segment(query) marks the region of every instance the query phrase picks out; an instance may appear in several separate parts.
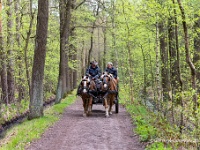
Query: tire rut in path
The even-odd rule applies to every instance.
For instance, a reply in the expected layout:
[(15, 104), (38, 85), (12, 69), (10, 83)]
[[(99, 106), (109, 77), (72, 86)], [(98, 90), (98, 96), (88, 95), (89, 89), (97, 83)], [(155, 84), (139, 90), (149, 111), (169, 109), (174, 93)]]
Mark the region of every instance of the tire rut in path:
[(125, 109), (119, 106), (119, 113), (117, 114), (114, 113), (108, 118), (105, 117), (104, 108), (102, 105), (93, 105), (93, 109), (92, 116), (86, 117), (82, 117), (83, 111), (82, 102), (80, 97), (76, 102), (67, 108), (66, 109), (61, 119), (45, 132), (40, 139), (33, 142), (31, 144), (26, 150), (144, 150), (144, 145), (139, 142), (138, 136), (135, 136), (132, 130), (133, 126), (131, 123), (131, 119)]

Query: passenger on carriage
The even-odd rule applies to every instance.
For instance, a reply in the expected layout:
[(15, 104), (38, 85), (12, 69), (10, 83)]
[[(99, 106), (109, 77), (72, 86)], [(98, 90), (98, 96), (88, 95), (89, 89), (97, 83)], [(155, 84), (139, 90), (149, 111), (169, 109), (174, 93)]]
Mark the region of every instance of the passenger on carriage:
[(116, 81), (117, 85), (117, 97), (118, 95), (118, 87), (119, 89), (118, 82), (118, 78), (117, 69), (115, 68), (114, 67), (112, 62), (108, 62), (107, 65), (107, 69), (106, 67), (105, 72), (110, 73), (108, 74), (112, 74)]
[(108, 62), (107, 65), (107, 69), (106, 67), (105, 72), (112, 74), (114, 78), (118, 81), (117, 73), (117, 69), (115, 68), (114, 67), (112, 63), (113, 62)]

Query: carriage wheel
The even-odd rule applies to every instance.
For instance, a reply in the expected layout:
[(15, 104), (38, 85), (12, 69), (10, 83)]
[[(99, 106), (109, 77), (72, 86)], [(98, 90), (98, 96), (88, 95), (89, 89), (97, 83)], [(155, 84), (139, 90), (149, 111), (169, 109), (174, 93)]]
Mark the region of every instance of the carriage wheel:
[(118, 113), (119, 111), (119, 103), (117, 98), (115, 101), (115, 112)]

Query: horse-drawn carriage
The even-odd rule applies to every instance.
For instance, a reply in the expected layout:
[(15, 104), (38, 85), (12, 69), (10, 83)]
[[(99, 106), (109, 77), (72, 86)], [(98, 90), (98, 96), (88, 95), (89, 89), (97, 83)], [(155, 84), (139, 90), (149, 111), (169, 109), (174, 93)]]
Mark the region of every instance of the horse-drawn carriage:
[[(99, 86), (101, 86), (102, 82), (103, 81), (98, 81), (96, 85), (97, 85), (97, 86), (97, 90), (93, 91), (89, 91), (89, 94), (93, 97), (92, 102), (92, 104), (100, 104), (104, 105), (104, 101), (106, 96), (113, 91), (102, 91), (100, 87), (98, 87)], [(115, 108), (115, 112), (118, 113), (119, 109), (118, 97), (118, 93), (117, 92), (119, 91), (115, 91), (112, 93), (116, 93), (116, 96), (113, 102), (114, 102)]]
[(104, 73), (101, 77), (101, 79), (93, 80), (90, 77), (86, 76), (82, 77), (81, 85), (82, 87), (81, 93), (80, 95), (83, 101), (84, 112), (83, 116), (90, 115), (91, 113), (93, 104), (100, 104), (104, 106), (105, 108), (105, 114), (107, 118), (110, 115), (108, 114), (112, 114), (112, 106), (115, 105), (115, 112), (118, 113), (119, 109), (118, 90), (117, 81), (113, 78), (112, 74), (110, 74)]

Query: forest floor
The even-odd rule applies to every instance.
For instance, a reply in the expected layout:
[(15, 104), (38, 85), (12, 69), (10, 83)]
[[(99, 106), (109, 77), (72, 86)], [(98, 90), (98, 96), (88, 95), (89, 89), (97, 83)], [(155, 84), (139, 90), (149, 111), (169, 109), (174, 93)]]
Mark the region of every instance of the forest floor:
[(83, 117), (83, 111), (82, 102), (80, 97), (75, 103), (68, 107), (66, 109), (63, 115), (60, 120), (56, 123), (43, 134), (41, 138), (31, 143), (26, 149), (29, 150), (81, 150), (85, 149), (90, 150), (144, 150), (145, 146), (139, 142), (139, 137), (133, 132), (134, 128), (133, 124), (132, 124), (130, 115), (126, 111), (123, 107), (119, 106), (119, 113), (117, 114), (114, 113), (108, 118), (105, 117), (104, 108), (102, 105), (93, 105), (93, 111), (91, 116), (87, 117)]

